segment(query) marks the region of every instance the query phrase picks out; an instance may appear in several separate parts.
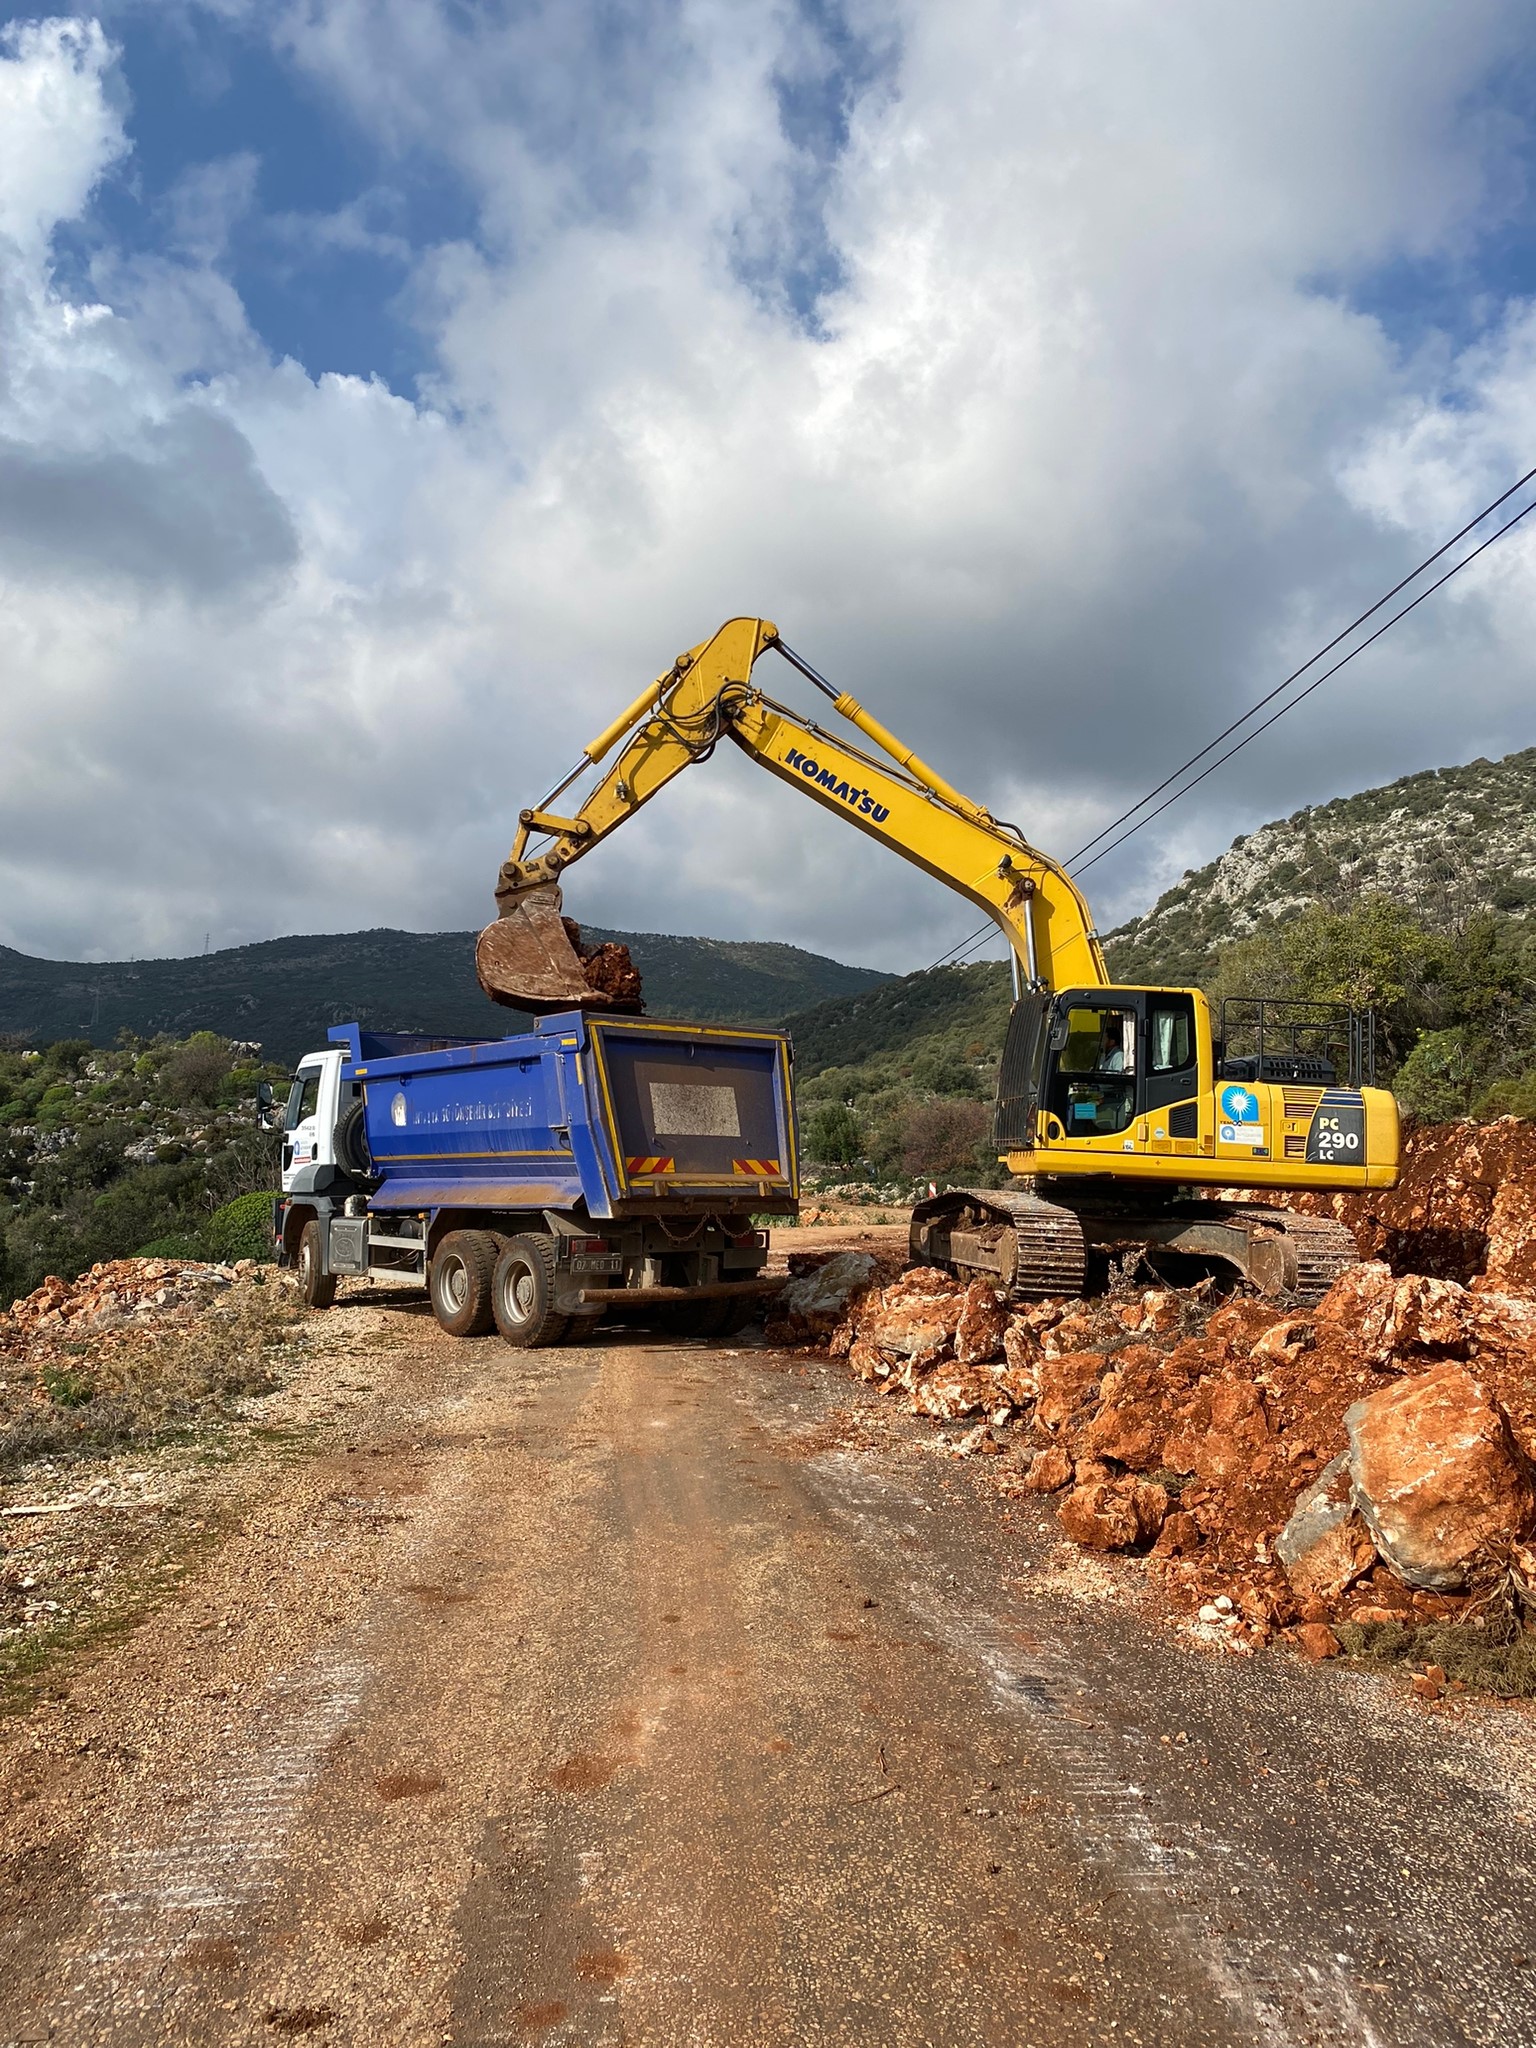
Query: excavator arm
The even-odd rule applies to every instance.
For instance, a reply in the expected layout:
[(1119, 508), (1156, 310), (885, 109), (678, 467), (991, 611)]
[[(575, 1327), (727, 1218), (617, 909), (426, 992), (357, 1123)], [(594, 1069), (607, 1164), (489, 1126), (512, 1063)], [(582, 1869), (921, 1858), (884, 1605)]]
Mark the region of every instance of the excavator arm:
[[(576, 772), (539, 806), (521, 811), (516, 840), (497, 881), (498, 920), (483, 933), (476, 953), (480, 982), (492, 999), (524, 1008), (561, 1008), (600, 1000), (589, 987), (561, 920), (558, 878), (687, 768), (709, 757), (725, 737), (760, 765), (961, 894), (995, 919), (1012, 946), (1019, 980), (1034, 988), (1099, 987), (1109, 978), (1085, 901), (1063, 869), (932, 771), (846, 693), (837, 692), (784, 647), (771, 621), (739, 617), (681, 656), (586, 750)], [(768, 697), (753, 680), (757, 660), (767, 649), (777, 650), (832, 700), (834, 708), (878, 753), (825, 730)], [(570, 816), (554, 808), (565, 788), (612, 753), (611, 763)]]

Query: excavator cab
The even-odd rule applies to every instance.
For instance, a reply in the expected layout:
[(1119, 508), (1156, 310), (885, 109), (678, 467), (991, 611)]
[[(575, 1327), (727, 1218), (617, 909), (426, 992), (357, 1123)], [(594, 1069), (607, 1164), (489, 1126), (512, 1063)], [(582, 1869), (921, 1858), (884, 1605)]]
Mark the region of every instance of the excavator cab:
[(1398, 1121), (1394, 1099), (1374, 1083), (1374, 1019), (1351, 1006), (1250, 999), (1224, 1002), (1218, 1014), (1198, 989), (1086, 987), (1024, 995), (1014, 1007), (999, 1076), (996, 1134), (1000, 1155), (1016, 1175), (1113, 1175), (1118, 1179), (1276, 1186), (1340, 1185), (1341, 1168), (1357, 1186), (1391, 1185), (1397, 1170)]

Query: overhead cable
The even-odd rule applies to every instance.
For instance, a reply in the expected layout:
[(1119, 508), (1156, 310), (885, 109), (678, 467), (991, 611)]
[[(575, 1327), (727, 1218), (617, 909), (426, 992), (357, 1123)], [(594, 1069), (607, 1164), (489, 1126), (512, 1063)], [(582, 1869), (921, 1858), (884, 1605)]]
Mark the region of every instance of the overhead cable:
[(1200, 783), (1254, 739), (1303, 701), (1341, 668), (1385, 634), (1394, 625), (1467, 566), (1490, 545), (1536, 509), (1535, 498), (1518, 513), (1505, 522), (1465, 557), (1387, 620), (1373, 633), (1333, 664), (1296, 696), (1281, 707), (1193, 778), (1103, 847), (1074, 872), (1078, 874), (1086, 872)]
[[(1277, 697), (1281, 695), (1360, 626), (1372, 617), (1462, 539), (1471, 532), (1521, 488), (1536, 478), (1536, 468), (1532, 468), (1525, 475), (1482, 510), (1462, 528), (1395, 585), (1379, 600), (1336, 635), (1288, 677), (1250, 707), (1199, 751), (1115, 820), (1105, 827), (1067, 860), (1065, 864), (1070, 867), (1164, 791)], [(1466, 560), (1474, 558), (1470, 554)]]

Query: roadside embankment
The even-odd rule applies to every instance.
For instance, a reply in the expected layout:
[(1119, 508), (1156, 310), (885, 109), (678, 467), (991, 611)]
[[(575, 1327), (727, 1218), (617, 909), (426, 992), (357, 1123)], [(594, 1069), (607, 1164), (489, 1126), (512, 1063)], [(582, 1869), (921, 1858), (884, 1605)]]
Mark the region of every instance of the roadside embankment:
[(262, 1403), (283, 1385), (308, 1333), (296, 1289), (269, 1266), (139, 1258), (101, 1264), (71, 1283), (52, 1278), (0, 1316), (0, 1703), (23, 1698), (14, 1687), (38, 1674), (54, 1654), (122, 1626), (167, 1591), (228, 1508), (218, 1476), (259, 1425)]
[(1536, 1308), (1536, 1129), (1508, 1118), (1490, 1127), (1442, 1126), (1410, 1134), (1403, 1184), (1390, 1194), (1309, 1201), (1353, 1227), (1366, 1259), (1312, 1307), (1194, 1288), (1127, 1287), (1092, 1301), (1048, 1301), (1018, 1311), (984, 1280), (967, 1286), (929, 1267), (904, 1270), (892, 1255), (841, 1251), (817, 1268), (804, 1256), (769, 1333), (783, 1343), (822, 1343), (860, 1379), (948, 1430), (950, 1451), (987, 1460), (1000, 1493), (1051, 1495), (1063, 1536), (1088, 1549), (1136, 1554), (1182, 1621), (1211, 1642), (1249, 1651), (1282, 1636), (1311, 1658), (1350, 1654), (1422, 1665), (1416, 1685), (1429, 1696), (1461, 1684), (1513, 1694), (1536, 1690)]

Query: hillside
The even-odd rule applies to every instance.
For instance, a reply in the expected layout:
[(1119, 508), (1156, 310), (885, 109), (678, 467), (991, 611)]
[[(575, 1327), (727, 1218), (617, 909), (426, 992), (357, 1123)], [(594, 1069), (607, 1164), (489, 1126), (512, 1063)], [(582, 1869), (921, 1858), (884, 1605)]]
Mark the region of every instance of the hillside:
[(1149, 912), (1105, 936), (1112, 974), (1129, 983), (1199, 984), (1208, 978), (1220, 947), (1249, 936), (1266, 920), (1280, 922), (1316, 901), (1339, 907), (1365, 893), (1381, 893), (1404, 905), (1430, 929), (1445, 929), (1474, 911), (1493, 910), (1522, 915), (1536, 902), (1536, 747), (1502, 758), (1422, 773), (1291, 815), (1235, 840), (1228, 851), (1163, 895)]
[[(124, 1028), (144, 1036), (211, 1030), (233, 1039), (260, 1043), (267, 1057), (288, 1063), (323, 1039), (331, 1023), (354, 1019), (378, 1028), (431, 1030), (453, 1035), (500, 1035), (517, 1027), (517, 1013), (494, 1005), (480, 994), (473, 970), (474, 932), (423, 934), (381, 929), (367, 932), (279, 939), (189, 958), (86, 964), (45, 960), (0, 947), (0, 1031), (39, 1044), (76, 1037), (107, 1047)], [(644, 974), (650, 1013), (704, 1022), (773, 1023), (828, 998), (857, 997), (891, 978), (783, 944), (624, 933), (583, 927), (587, 940), (624, 942)]]
[(916, 1042), (936, 1038), (953, 1041), (959, 1050), (994, 1057), (1000, 1052), (1011, 1001), (1009, 970), (1001, 961), (929, 969), (852, 996), (829, 1000), (785, 1019), (794, 1041), (797, 1071), (806, 1080), (829, 1069), (855, 1066), (880, 1055), (904, 1052)]
[[(1536, 901), (1536, 748), (1503, 758), (1428, 772), (1296, 813), (1237, 839), (1226, 853), (1167, 892), (1149, 912), (1105, 936), (1110, 974), (1124, 984), (1208, 984), (1220, 949), (1321, 902), (1338, 908), (1363, 895), (1377, 892), (1405, 905), (1430, 930), (1445, 931), (1473, 912), (1491, 910), (1522, 919)], [(1009, 1006), (1008, 970), (999, 962), (922, 972), (852, 996), (830, 999), (790, 1018), (802, 1081), (828, 1076), (824, 1088), (849, 1099), (944, 1060), (983, 1063), (999, 1054)]]

